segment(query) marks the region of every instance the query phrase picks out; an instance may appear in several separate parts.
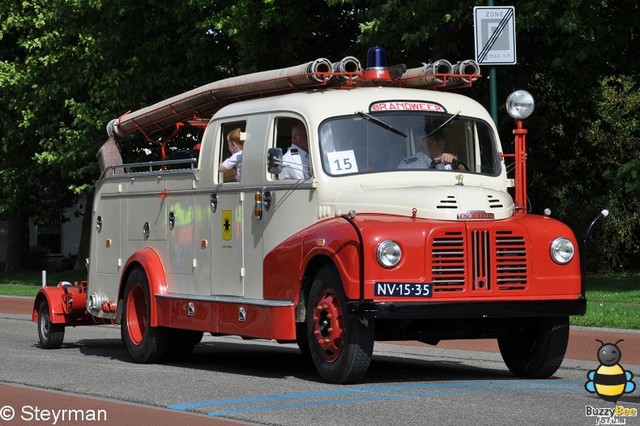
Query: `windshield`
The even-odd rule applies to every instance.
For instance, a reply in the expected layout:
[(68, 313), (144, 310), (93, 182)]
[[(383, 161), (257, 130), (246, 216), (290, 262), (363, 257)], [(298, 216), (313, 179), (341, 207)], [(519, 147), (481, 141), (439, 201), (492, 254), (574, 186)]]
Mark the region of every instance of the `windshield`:
[(320, 145), (323, 169), (326, 174), (334, 176), (395, 171), (408, 171), (422, 170), (432, 172), (452, 171), (478, 174), (495, 175), (500, 174), (500, 162), (490, 126), (483, 121), (460, 116), (456, 114), (434, 116), (421, 113), (412, 113), (406, 112), (371, 114), (363, 112), (358, 112), (352, 116), (340, 117), (325, 121), (320, 128)]

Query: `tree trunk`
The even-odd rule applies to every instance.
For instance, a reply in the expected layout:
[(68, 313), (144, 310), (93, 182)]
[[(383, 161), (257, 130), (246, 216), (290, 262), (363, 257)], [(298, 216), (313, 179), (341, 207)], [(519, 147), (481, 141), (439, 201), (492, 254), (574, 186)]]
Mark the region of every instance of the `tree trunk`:
[(25, 270), (27, 266), (29, 258), (29, 215), (22, 212), (12, 212), (8, 214), (7, 221), (8, 228), (7, 235), (7, 255), (5, 268), (6, 272), (17, 272)]

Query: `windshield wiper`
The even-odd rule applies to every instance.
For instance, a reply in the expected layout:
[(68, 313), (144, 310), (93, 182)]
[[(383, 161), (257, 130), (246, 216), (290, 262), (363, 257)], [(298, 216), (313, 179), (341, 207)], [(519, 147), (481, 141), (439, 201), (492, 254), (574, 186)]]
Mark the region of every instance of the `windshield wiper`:
[(459, 111), (453, 115), (445, 121), (442, 124), (425, 136), (426, 139), (442, 129), (443, 128), (449, 123), (453, 120), (460, 115), (461, 111)]
[(401, 131), (393, 127), (389, 124), (369, 114), (362, 111), (357, 111), (356, 114), (361, 117), (368, 121), (370, 121), (377, 125), (381, 127), (405, 138), (408, 136)]

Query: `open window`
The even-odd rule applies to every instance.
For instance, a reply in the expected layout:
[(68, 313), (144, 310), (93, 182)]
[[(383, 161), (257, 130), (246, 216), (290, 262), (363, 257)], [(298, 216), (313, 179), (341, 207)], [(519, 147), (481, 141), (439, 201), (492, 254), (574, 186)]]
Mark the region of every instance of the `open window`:
[[(282, 167), (278, 167), (279, 173), (271, 173), (268, 171), (272, 180), (295, 179), (293, 180), (309, 179), (311, 176), (311, 170), (308, 141), (309, 136), (308, 129), (302, 121), (296, 118), (290, 117), (277, 117), (275, 122), (271, 148), (277, 148), (282, 154), (282, 158), (276, 158), (275, 161)], [(271, 156), (273, 157), (274, 150), (270, 149)]]
[[(229, 138), (233, 139), (238, 135), (242, 146), (244, 144), (246, 121), (235, 121), (222, 124), (220, 135), (220, 140), (218, 146), (220, 151), (219, 156), (220, 162), (215, 166), (219, 174), (219, 182), (229, 183), (238, 182), (241, 173), (242, 165), (242, 149), (238, 152), (229, 141)], [(226, 164), (226, 170), (221, 170), (221, 164)]]

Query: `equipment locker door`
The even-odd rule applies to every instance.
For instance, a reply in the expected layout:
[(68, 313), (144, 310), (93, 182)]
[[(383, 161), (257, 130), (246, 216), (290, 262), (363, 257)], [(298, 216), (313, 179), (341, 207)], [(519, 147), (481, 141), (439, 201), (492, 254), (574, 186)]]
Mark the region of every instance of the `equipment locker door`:
[(212, 295), (225, 295), (242, 296), (244, 292), (244, 257), (242, 240), (243, 232), (243, 223), (242, 212), (243, 208), (242, 193), (237, 190), (216, 191), (212, 195), (212, 205), (218, 204), (213, 213), (211, 222), (213, 238), (212, 257)]
[[(243, 296), (245, 291), (244, 286), (244, 261), (243, 238), (244, 229), (243, 212), (243, 196), (241, 183), (235, 180), (235, 176), (226, 177), (222, 174), (218, 174), (219, 182), (211, 193), (211, 221), (213, 246), (211, 250), (212, 259), (211, 266), (212, 295)], [(245, 122), (236, 122), (223, 123), (219, 134), (217, 148), (218, 160), (214, 165), (215, 174), (217, 171), (217, 165), (230, 155), (227, 144), (226, 135), (233, 129), (239, 127), (244, 131)]]

